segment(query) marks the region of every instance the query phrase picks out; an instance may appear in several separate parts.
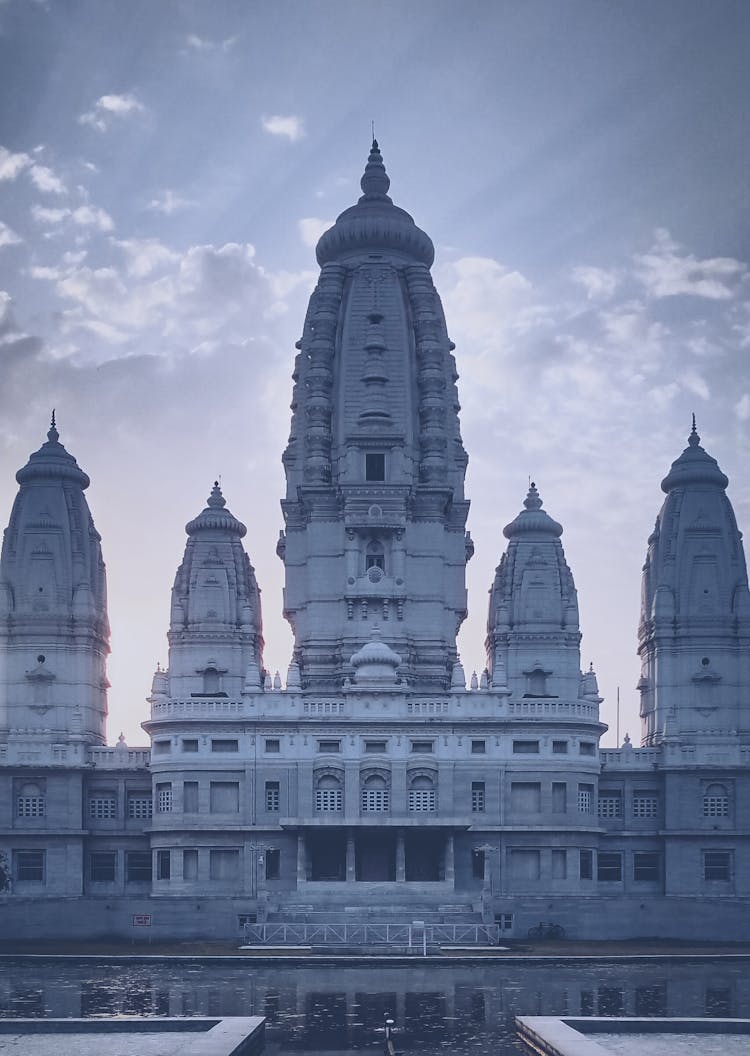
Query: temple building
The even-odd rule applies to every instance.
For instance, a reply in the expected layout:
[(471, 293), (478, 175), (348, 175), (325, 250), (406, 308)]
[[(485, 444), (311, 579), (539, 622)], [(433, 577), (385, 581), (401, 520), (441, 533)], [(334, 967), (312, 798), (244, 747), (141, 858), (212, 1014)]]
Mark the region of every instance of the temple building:
[(103, 550), (83, 494), (91, 482), (61, 442), (54, 418), (46, 440), (17, 474), (19, 487), (0, 557), (0, 920), (6, 936), (131, 936), (146, 920), (158, 937), (240, 936), (249, 924), (351, 921), (473, 923), (512, 939), (540, 920), (560, 922), (571, 938), (635, 937), (750, 938), (750, 598), (741, 538), (726, 491), (728, 480), (702, 446), (695, 427), (661, 485), (666, 496), (647, 545), (637, 646), (641, 661), (641, 746), (599, 749), (601, 699), (594, 670), (581, 668), (577, 592), (562, 544), (563, 527), (545, 510), (536, 484), (506, 504), (519, 513), (502, 529), (506, 542), (490, 586), (485, 670), (467, 681), (455, 640), (467, 612), (466, 567), (472, 555), (454, 351), (431, 273), (433, 242), (389, 196), (389, 180), (375, 140), (361, 181), (362, 195), (322, 236), (316, 249), (320, 272), (294, 358), (291, 431), (282, 459), (287, 479), (277, 553), (285, 568), (284, 612), (295, 636), (285, 680), (265, 669), (260, 592), (240, 521), (215, 483), (204, 507), (190, 522), (172, 593), (168, 667), (155, 672), (143, 725), (151, 746), (106, 745), (108, 622)]

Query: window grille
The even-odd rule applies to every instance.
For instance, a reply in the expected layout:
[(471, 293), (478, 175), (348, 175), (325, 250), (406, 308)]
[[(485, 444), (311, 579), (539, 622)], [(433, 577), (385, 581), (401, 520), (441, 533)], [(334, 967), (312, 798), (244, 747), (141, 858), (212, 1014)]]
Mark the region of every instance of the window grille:
[(280, 808), (280, 785), (278, 781), (269, 781), (265, 783), (265, 790), (266, 808), (267, 812), (279, 812)]
[(172, 788), (171, 784), (156, 785), (157, 799), (157, 813), (167, 813), (172, 811)]
[(472, 782), (471, 791), (471, 811), (474, 813), (480, 813), (485, 811), (485, 782)]
[(365, 784), (362, 788), (361, 793), (361, 808), (363, 813), (384, 813), (389, 811), (389, 789), (383, 786)]
[(707, 794), (703, 796), (703, 816), (712, 818), (729, 816), (729, 798), (727, 795)]
[(148, 819), (152, 817), (153, 811), (153, 801), (151, 796), (145, 796), (134, 795), (128, 797), (128, 817), (134, 819)]
[(315, 791), (315, 807), (316, 811), (329, 813), (334, 812), (341, 812), (343, 809), (343, 792), (341, 788), (327, 787), (318, 787)]
[(578, 812), (588, 814), (592, 812), (592, 790), (590, 786), (579, 786), (578, 793)]
[(45, 800), (43, 796), (22, 795), (17, 798), (17, 817), (45, 817)]
[(89, 799), (89, 816), (94, 819), (115, 819), (117, 814), (116, 807), (116, 798), (113, 796), (96, 796)]
[(600, 794), (598, 801), (598, 816), (602, 818), (622, 818), (622, 800), (620, 795), (608, 794)]
[(409, 812), (434, 812), (436, 809), (436, 792), (434, 788), (411, 788), (408, 793), (408, 808)]
[(636, 793), (633, 799), (633, 816), (636, 818), (656, 818), (658, 815), (658, 797), (654, 795), (647, 795), (649, 794), (640, 795)]

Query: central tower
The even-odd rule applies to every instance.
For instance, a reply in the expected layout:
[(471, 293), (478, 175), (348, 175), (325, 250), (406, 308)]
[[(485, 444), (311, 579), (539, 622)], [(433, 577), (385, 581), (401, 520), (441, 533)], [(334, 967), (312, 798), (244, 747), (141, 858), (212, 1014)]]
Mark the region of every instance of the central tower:
[(388, 195), (390, 182), (375, 140), (361, 181), (362, 197), (321, 238), (316, 249), (321, 275), (311, 298), (295, 363), (291, 432), (283, 459), (288, 487), (282, 505), (286, 528), (277, 547), (286, 569), (284, 612), (295, 633), (294, 662), (299, 668), (304, 689), (337, 692), (352, 673), (351, 658), (378, 630), (381, 638), (402, 657), (400, 675), (418, 692), (447, 689), (456, 657), (456, 634), (466, 614), (465, 568), (473, 547), (465, 528), (468, 509), (463, 490), (467, 459), (459, 429), (456, 367), (440, 301), (429, 272), (435, 254), (431, 240)]

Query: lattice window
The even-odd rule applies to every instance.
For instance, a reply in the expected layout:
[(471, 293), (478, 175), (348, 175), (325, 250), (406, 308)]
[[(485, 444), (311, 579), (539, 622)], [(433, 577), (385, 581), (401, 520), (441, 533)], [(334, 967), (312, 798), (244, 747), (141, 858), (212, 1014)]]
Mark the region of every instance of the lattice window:
[(390, 792), (384, 777), (377, 775), (372, 775), (364, 780), (361, 790), (361, 809), (364, 814), (373, 812), (384, 813), (389, 811), (390, 801)]
[(471, 791), (471, 811), (474, 813), (480, 813), (484, 812), (486, 808), (485, 789), (485, 782), (472, 782)]
[(265, 791), (266, 811), (274, 813), (280, 811), (280, 783), (277, 781), (267, 781), (265, 784)]
[(101, 795), (99, 796), (92, 796), (89, 800), (89, 816), (93, 819), (101, 819), (106, 820), (116, 818), (117, 812), (116, 798), (112, 795)]
[(408, 792), (408, 812), (426, 813), (435, 812), (437, 808), (437, 793), (432, 779), (424, 775), (420, 775), (413, 778)]
[(128, 817), (134, 819), (148, 819), (152, 817), (153, 811), (153, 801), (151, 795), (132, 795), (128, 797)]
[(577, 801), (578, 801), (578, 811), (581, 813), (590, 814), (592, 810), (593, 790), (591, 786), (585, 785), (579, 785)]
[(44, 796), (38, 795), (20, 795), (17, 799), (17, 817), (45, 817), (45, 800)]
[(622, 798), (620, 794), (608, 793), (600, 793), (598, 801), (598, 816), (602, 818), (622, 818)]
[(653, 794), (635, 792), (633, 799), (633, 817), (638, 818), (656, 818), (658, 815), (659, 804), (658, 797)]
[(703, 816), (711, 818), (724, 817), (729, 817), (730, 811), (730, 802), (728, 792), (725, 786), (718, 784), (711, 784), (706, 787), (703, 797)]
[(172, 811), (172, 788), (171, 784), (157, 784), (156, 789), (156, 808), (158, 813), (168, 813)]
[(334, 788), (318, 787), (315, 792), (315, 809), (319, 812), (341, 812), (343, 809), (343, 791), (339, 788)]

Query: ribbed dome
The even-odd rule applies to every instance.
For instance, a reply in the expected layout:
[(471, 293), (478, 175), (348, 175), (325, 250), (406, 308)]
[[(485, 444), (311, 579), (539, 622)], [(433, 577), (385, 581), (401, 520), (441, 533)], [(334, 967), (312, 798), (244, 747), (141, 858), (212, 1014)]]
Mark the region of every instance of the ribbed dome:
[(708, 455), (700, 445), (700, 437), (697, 432), (694, 415), (692, 428), (688, 441), (688, 446), (673, 463), (668, 474), (661, 483), (662, 490), (668, 494), (672, 489), (692, 484), (712, 484), (722, 489), (728, 487), (728, 478), (720, 469), (715, 459)]
[(374, 139), (366, 167), (360, 182), (363, 194), (356, 204), (343, 212), (332, 227), (321, 236), (316, 249), (317, 260), (321, 266), (354, 251), (395, 251), (411, 257), (416, 261), (432, 266), (434, 258), (434, 246), (428, 235), (416, 226), (412, 217), (404, 210), (394, 205), (387, 193), (390, 185), (377, 142)]
[(504, 527), (503, 532), (506, 538), (510, 539), (520, 534), (530, 532), (550, 534), (559, 537), (563, 532), (562, 526), (541, 509), (542, 502), (534, 482), (532, 481), (524, 504), (525, 509), (509, 524)]
[(48, 439), (41, 448), (30, 456), (27, 465), (16, 472), (16, 479), (19, 484), (27, 483), (34, 479), (66, 478), (74, 481), (84, 490), (91, 484), (88, 475), (79, 468), (74, 457), (67, 452), (63, 445), (59, 443), (59, 435), (55, 423), (55, 415), (53, 410), (51, 426), (47, 434)]
[(212, 491), (207, 501), (207, 505), (198, 517), (188, 522), (185, 528), (187, 534), (191, 536), (202, 530), (220, 530), (227, 531), (241, 538), (245, 536), (247, 530), (245, 525), (233, 516), (229, 510), (224, 508), (226, 503), (217, 480), (215, 481)]

